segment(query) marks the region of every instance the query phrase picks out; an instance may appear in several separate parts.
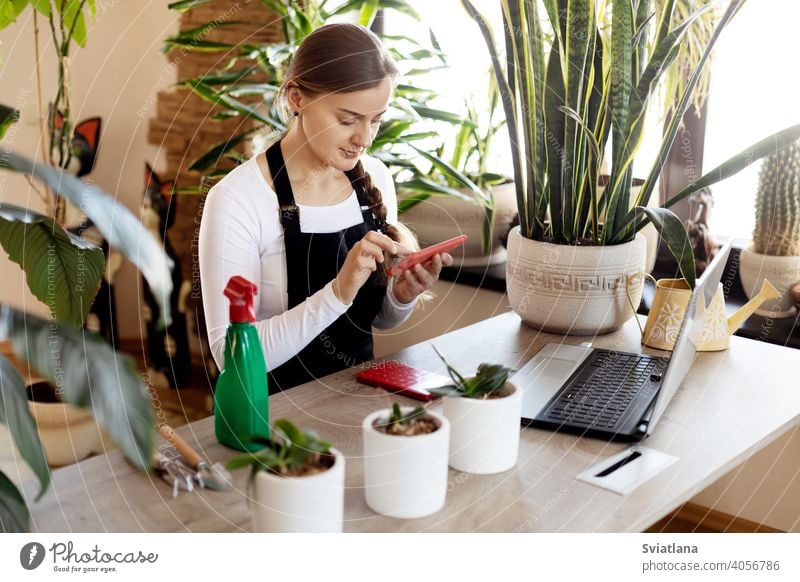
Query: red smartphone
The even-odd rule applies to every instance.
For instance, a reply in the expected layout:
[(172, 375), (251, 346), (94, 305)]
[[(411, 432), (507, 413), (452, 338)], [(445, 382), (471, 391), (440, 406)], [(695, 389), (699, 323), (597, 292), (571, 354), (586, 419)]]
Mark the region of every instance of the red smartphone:
[(410, 367), (397, 361), (389, 361), (380, 363), (373, 367), (358, 373), (356, 377), (358, 381), (368, 385), (382, 388), (395, 393), (426, 402), (438, 397), (427, 390), (453, 384), (452, 380), (446, 376)]
[(394, 266), (388, 270), (388, 275), (393, 276), (398, 273), (409, 269), (418, 264), (424, 263), (430, 260), (437, 254), (451, 251), (464, 243), (467, 239), (467, 235), (461, 235), (428, 247), (405, 257)]

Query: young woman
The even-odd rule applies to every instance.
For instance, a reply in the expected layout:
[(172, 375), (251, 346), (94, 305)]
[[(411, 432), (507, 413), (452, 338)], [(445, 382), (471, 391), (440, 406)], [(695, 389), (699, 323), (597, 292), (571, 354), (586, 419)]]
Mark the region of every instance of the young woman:
[(442, 267), (453, 263), (449, 254), (388, 279), (384, 265), (387, 256), (408, 254), (417, 245), (412, 235), (397, 222), (397, 200), (391, 176), (382, 162), (363, 153), (371, 144), (390, 101), (397, 69), (378, 38), (365, 28), (345, 23), (323, 26), (306, 38), (295, 53), (279, 97), (284, 100), (291, 121), (287, 132), (262, 152), (235, 169), (212, 188), (205, 202), (199, 240), (200, 273), (210, 346), (217, 364), (223, 368), (225, 336), (228, 320), (228, 302), (222, 292), (231, 275), (240, 275), (257, 284), (256, 323), (269, 372), (270, 392), (283, 390), (373, 358), (372, 325), (384, 329), (399, 325), (410, 315), (420, 295), (434, 284)]

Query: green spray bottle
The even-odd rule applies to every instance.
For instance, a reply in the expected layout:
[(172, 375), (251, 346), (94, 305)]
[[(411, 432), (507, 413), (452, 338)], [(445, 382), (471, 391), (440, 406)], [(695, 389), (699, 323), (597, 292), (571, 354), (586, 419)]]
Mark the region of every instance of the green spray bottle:
[(214, 395), (215, 417), (215, 434), (221, 444), (242, 451), (254, 452), (264, 448), (263, 444), (251, 441), (249, 437), (269, 438), (268, 387), (266, 366), (260, 341), (253, 323), (256, 319), (252, 301), (258, 290), (254, 284), (240, 276), (235, 276), (230, 279), (223, 293), (230, 299), (230, 323), (226, 333), (224, 367), (217, 381)]

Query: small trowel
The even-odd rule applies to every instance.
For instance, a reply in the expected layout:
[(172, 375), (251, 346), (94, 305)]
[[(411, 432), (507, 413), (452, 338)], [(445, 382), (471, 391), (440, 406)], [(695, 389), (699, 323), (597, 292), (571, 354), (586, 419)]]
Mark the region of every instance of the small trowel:
[(226, 490), (231, 488), (232, 484), (232, 478), (229, 472), (218, 462), (211, 465), (198, 454), (194, 450), (190, 445), (169, 426), (165, 424), (160, 426), (160, 433), (165, 438), (174, 446), (185, 460), (189, 466), (195, 469), (198, 482), (201, 487), (206, 487), (217, 490)]

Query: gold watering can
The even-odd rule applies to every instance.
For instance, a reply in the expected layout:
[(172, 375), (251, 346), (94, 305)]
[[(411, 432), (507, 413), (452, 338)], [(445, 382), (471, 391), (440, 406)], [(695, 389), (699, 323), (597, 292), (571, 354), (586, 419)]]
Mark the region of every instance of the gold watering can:
[[(691, 296), (691, 291), (684, 279), (661, 279), (656, 282), (656, 291), (643, 333), (642, 341), (645, 345), (662, 350), (672, 350)], [(728, 318), (726, 314), (722, 284), (720, 283), (709, 306), (705, 310), (699, 344), (697, 349), (701, 351), (716, 351), (728, 349), (730, 337), (765, 300), (778, 298), (781, 293), (765, 278), (759, 293)]]

